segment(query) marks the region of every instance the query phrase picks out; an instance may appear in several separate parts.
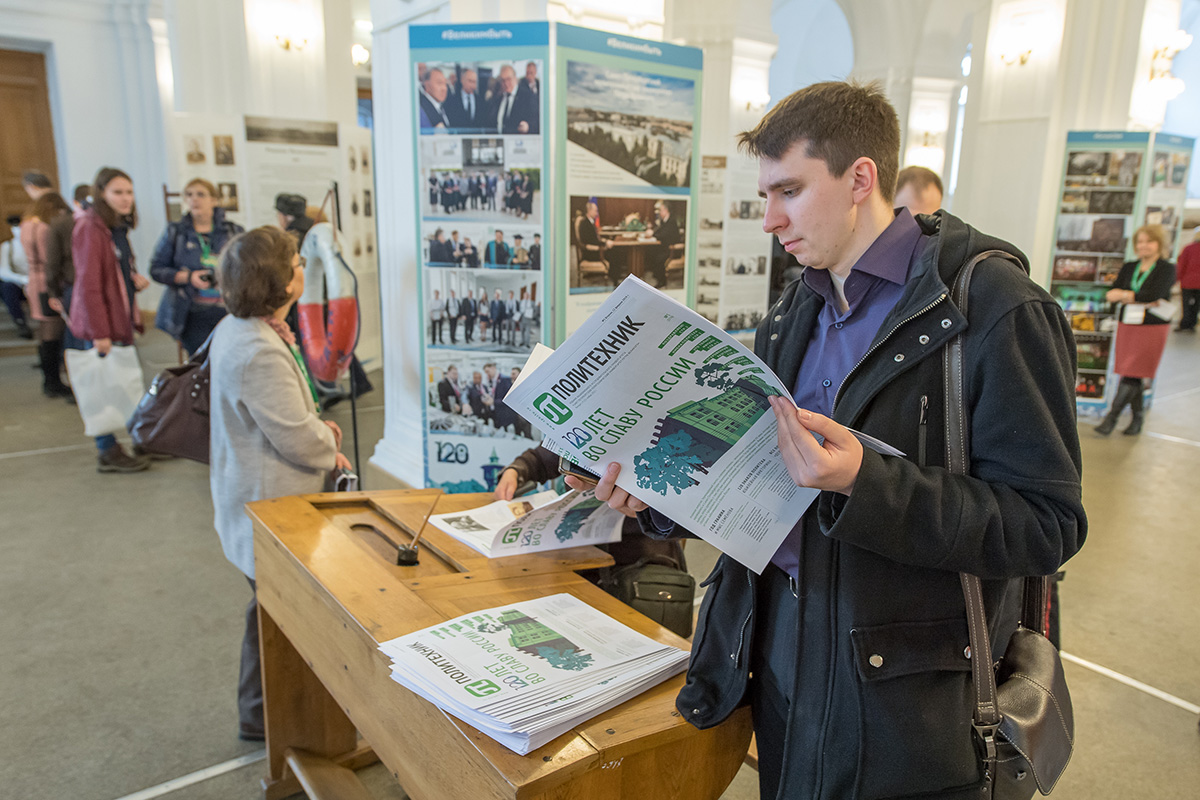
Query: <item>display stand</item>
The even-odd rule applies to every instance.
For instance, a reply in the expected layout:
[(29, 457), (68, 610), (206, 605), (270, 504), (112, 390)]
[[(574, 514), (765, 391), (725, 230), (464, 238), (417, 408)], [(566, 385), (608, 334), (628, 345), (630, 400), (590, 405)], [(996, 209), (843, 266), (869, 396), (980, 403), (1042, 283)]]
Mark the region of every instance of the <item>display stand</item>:
[[(722, 724), (702, 732), (688, 724), (675, 709), (674, 700), (684, 680), (682, 674), (586, 722), (526, 756), (517, 755), (470, 726), (444, 713), (390, 679), (390, 659), (377, 649), (378, 643), (478, 610), (564, 591), (655, 640), (686, 648), (686, 642), (578, 576), (575, 571), (612, 565), (611, 557), (592, 546), (491, 560), (425, 523), (430, 514), (466, 509), (491, 500), (490, 496), (446, 495), (434, 490), (312, 495), (248, 503), (254, 530), (269, 776), (263, 783), (267, 800), (282, 798), (303, 788), (312, 797), (354, 797), (358, 780), (348, 771), (381, 759), (413, 800), (459, 797), (486, 800), (616, 800), (635, 796), (664, 800), (717, 800), (732, 780), (747, 751), (751, 730), (749, 709), (743, 706)], [(424, 528), (419, 565), (396, 566), (397, 546), (407, 545)]]
[[(1113, 347), (1116, 324), (1113, 308), (1104, 297), (1124, 262), (1133, 259), (1133, 232), (1143, 224), (1160, 224), (1166, 230), (1170, 246), (1164, 257), (1174, 260), (1178, 251), (1193, 139), (1162, 133), (1111, 131), (1076, 131), (1068, 133), (1051, 269), (1050, 292), (1065, 311), (1074, 333), (1077, 352), (1077, 412), (1080, 417), (1102, 417), (1116, 390)], [(1144, 397), (1148, 408), (1153, 396), (1152, 382)]]

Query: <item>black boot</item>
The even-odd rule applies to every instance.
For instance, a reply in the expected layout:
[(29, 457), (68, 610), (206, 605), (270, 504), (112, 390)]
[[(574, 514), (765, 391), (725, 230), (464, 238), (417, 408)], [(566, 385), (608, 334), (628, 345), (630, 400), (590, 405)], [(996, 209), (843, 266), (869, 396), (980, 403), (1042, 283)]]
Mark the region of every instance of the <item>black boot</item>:
[(48, 397), (56, 398), (61, 397), (73, 399), (73, 394), (70, 388), (61, 381), (61, 368), (63, 356), (63, 349), (61, 340), (39, 342), (39, 352), (43, 377), (43, 394)]
[(1143, 426), (1144, 419), (1143, 396), (1142, 389), (1138, 387), (1131, 401), (1130, 405), (1132, 413), (1132, 419), (1129, 426), (1123, 432), (1124, 435), (1135, 435), (1140, 434)]
[(1125, 406), (1131, 402), (1135, 389), (1127, 382), (1122, 380), (1118, 387), (1117, 393), (1114, 399), (1110, 410), (1101, 423), (1095, 429), (1096, 433), (1105, 436), (1109, 435), (1114, 429)]

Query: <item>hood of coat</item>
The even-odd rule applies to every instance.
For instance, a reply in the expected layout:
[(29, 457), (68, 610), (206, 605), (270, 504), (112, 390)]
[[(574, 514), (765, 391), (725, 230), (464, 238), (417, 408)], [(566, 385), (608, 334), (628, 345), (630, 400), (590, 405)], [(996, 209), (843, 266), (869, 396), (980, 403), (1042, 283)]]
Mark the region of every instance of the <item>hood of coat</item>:
[(914, 217), (924, 234), (937, 237), (936, 261), (941, 279), (948, 287), (960, 268), (976, 255), (991, 250), (1000, 250), (1011, 254), (1018, 258), (1025, 273), (1030, 275), (1030, 264), (1023, 252), (1012, 244), (1000, 238), (983, 233), (942, 209), (931, 215), (919, 214)]

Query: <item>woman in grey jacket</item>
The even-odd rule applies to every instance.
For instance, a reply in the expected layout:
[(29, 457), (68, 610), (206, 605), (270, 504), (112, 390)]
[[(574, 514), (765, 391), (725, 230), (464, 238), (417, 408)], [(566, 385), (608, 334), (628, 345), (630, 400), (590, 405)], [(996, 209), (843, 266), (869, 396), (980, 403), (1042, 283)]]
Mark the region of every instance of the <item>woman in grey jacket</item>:
[[(293, 238), (279, 229), (264, 227), (234, 237), (225, 248), (220, 262), (222, 295), (229, 313), (215, 329), (209, 351), (211, 370), (210, 432), (211, 460), (210, 482), (217, 529), (226, 557), (247, 576), (253, 592), (255, 584), (252, 525), (242, 509), (245, 503), (268, 498), (323, 491), (329, 471), (351, 465), (339, 451), (342, 436), (336, 424), (319, 419), (316, 389), (284, 318), (303, 290), (304, 274)], [(238, 691), (239, 737), (248, 740), (262, 740), (264, 733), (256, 596), (247, 608)]]

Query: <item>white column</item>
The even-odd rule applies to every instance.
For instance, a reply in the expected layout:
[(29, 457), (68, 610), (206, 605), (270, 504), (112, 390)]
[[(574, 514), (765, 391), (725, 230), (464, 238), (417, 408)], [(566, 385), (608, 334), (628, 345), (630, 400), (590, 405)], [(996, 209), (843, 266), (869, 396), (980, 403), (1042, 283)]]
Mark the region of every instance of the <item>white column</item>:
[(988, 15), (979, 14), (975, 27), (976, 67), (971, 75), (955, 213), (984, 231), (1010, 240), (1031, 258), (1034, 279), (1046, 284), (1066, 134), (1068, 130), (1146, 127), (1162, 119), (1162, 109), (1148, 111), (1138, 95), (1143, 73), (1148, 80), (1151, 43), (1178, 27), (1179, 0), (995, 0)]
[(378, 225), (384, 354), (385, 416), (384, 438), (377, 444), (371, 463), (413, 487), (424, 486), (424, 376), (420, 374), (423, 321), (419, 318), (418, 271), (413, 221), (420, 213), (413, 194), (416, 180), (413, 159), (415, 121), (412, 112), (413, 79), (408, 48), (408, 24), (451, 22), (449, 0), (373, 0), (373, 100), (378, 208)]

